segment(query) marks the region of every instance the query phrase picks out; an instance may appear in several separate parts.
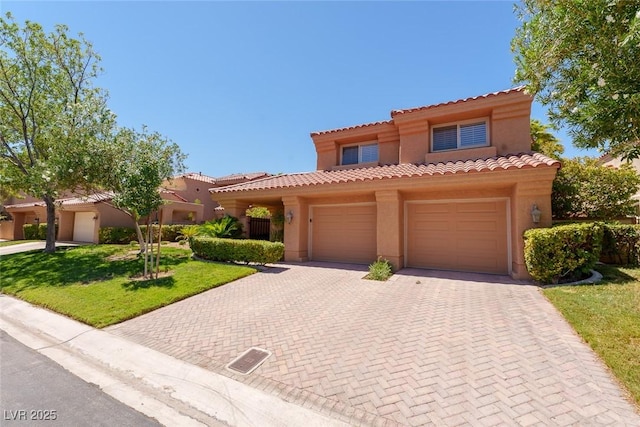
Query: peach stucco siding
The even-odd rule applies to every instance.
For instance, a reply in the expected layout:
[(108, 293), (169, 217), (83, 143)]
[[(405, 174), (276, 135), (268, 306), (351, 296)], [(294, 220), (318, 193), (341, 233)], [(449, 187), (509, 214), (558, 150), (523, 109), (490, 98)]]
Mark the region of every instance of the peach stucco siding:
[[(260, 204), (281, 209), (291, 217), (284, 230), (285, 260), (304, 261), (314, 258), (319, 233), (325, 243), (327, 234), (337, 241), (334, 261), (344, 261), (370, 253), (362, 249), (362, 240), (372, 247), (369, 263), (380, 257), (388, 259), (397, 270), (411, 264), (511, 274), (514, 278), (529, 278), (524, 261), (524, 231), (533, 227), (543, 227), (551, 224), (551, 187), (560, 163), (530, 150), (530, 115), (532, 98), (521, 87), (500, 92), (429, 106), (393, 111), (389, 120), (310, 134), (317, 152), (317, 172), (272, 177), (258, 182), (211, 190), (213, 196), (230, 214), (241, 217), (248, 206)], [(434, 152), (431, 139), (435, 128), (446, 127), (460, 130), (465, 123), (483, 123), (485, 139), (465, 149), (463, 145)], [(358, 164), (341, 165), (344, 147), (357, 146), (368, 148), (377, 143), (379, 161), (373, 162), (359, 151)], [(371, 233), (360, 227), (353, 231), (341, 224), (328, 228), (337, 219), (352, 225), (359, 206), (373, 207), (374, 213), (359, 220), (370, 228)], [(331, 220), (322, 219), (321, 224), (314, 224), (318, 211), (327, 216), (333, 206), (336, 211)], [(534, 225), (531, 213), (534, 204), (542, 213), (541, 221)], [(331, 257), (321, 247), (322, 257)]]

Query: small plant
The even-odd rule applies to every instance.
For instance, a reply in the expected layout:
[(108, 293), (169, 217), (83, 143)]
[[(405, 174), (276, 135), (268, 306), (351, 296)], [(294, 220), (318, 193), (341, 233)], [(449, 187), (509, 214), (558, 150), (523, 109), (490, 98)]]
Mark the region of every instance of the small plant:
[(365, 278), (370, 280), (385, 281), (389, 279), (393, 273), (392, 265), (388, 260), (378, 257), (377, 261), (376, 261), (369, 266), (369, 274)]
[(204, 236), (218, 238), (240, 238), (243, 231), (242, 223), (236, 218), (228, 215), (212, 222), (208, 222), (199, 227), (199, 235)]
[(186, 244), (187, 241), (191, 241), (192, 238), (196, 236), (200, 233), (200, 227), (195, 225), (190, 225), (184, 227), (178, 231), (178, 236), (174, 239), (182, 245)]

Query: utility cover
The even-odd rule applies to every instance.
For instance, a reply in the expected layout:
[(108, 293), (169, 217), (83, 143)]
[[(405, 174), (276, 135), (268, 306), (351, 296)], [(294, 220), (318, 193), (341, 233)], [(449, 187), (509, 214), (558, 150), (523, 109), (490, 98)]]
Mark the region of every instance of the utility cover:
[(255, 347), (252, 347), (227, 365), (227, 369), (240, 374), (246, 375), (250, 373), (266, 360), (272, 353), (267, 350)]

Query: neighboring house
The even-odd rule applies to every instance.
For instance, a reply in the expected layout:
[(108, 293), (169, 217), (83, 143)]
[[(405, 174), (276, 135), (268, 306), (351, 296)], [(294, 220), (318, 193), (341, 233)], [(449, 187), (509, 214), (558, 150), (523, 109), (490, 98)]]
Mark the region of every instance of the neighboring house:
[[(242, 218), (248, 205), (262, 206), (285, 212), (285, 261), (313, 260), (369, 264), (380, 257), (390, 260), (395, 268), (412, 267), (508, 274), (516, 278), (529, 278), (524, 261), (523, 232), (531, 227), (551, 225), (551, 196), (552, 182), (560, 165), (558, 161), (531, 151), (530, 116), (532, 99), (521, 87), (480, 96), (416, 108), (392, 111), (390, 120), (319, 132), (311, 133), (317, 154), (317, 170), (313, 172), (280, 175), (210, 190), (212, 199), (218, 201), (229, 214)], [(538, 225), (533, 222), (534, 205), (541, 214)]]
[[(161, 196), (166, 202), (161, 208), (163, 224), (189, 224), (200, 223), (224, 215), (217, 202), (212, 201), (207, 190), (212, 187), (218, 187), (268, 176), (265, 172), (249, 174), (239, 174), (216, 178), (191, 173), (177, 176), (166, 182), (161, 191)], [(99, 243), (99, 229), (105, 227), (134, 227), (133, 218), (114, 207), (111, 202), (114, 193), (99, 193), (84, 197), (69, 195), (56, 200), (56, 223), (58, 227), (58, 240)], [(46, 207), (42, 200), (27, 196), (22, 198), (12, 198), (4, 203), (4, 208), (13, 219), (9, 221), (0, 221), (0, 238), (12, 240), (24, 239), (23, 225), (46, 223)]]
[[(201, 204), (203, 207), (202, 217), (196, 222), (209, 221), (218, 218), (224, 215), (224, 211), (216, 201), (212, 199), (208, 191), (211, 188), (217, 188), (249, 181), (270, 176), (263, 171), (245, 174), (234, 174), (216, 178), (205, 175), (201, 173), (187, 173), (173, 177), (173, 178), (164, 182), (163, 187), (178, 196), (192, 203)], [(180, 222), (180, 214), (175, 213), (173, 220), (175, 224)]]
[[(609, 154), (605, 154), (599, 158), (600, 164), (613, 167), (618, 168), (624, 163), (626, 162), (621, 159), (613, 157)], [(632, 197), (636, 202), (636, 216), (640, 217), (640, 190)], [(640, 159), (635, 159), (630, 162), (632, 166), (640, 176)]]

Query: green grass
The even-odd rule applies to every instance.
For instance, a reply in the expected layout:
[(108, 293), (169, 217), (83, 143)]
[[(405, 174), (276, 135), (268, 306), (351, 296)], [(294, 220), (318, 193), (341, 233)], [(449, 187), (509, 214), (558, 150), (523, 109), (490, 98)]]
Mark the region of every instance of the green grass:
[(143, 272), (143, 261), (136, 256), (137, 251), (128, 246), (114, 245), (91, 245), (57, 250), (53, 255), (37, 251), (3, 256), (0, 262), (0, 291), (37, 305), (42, 306), (98, 328), (118, 323), (215, 287), (254, 273), (255, 269), (251, 267), (193, 260), (189, 249), (162, 247), (160, 272), (169, 274), (156, 280), (144, 280), (134, 279)]
[(0, 247), (12, 246), (15, 245), (19, 244), (35, 242), (39, 242), (39, 240), (9, 240), (11, 241), (6, 241), (0, 242)]
[(544, 294), (558, 309), (579, 334), (604, 361), (630, 393), (636, 404), (640, 406), (640, 267), (626, 268), (607, 266), (596, 267), (604, 275), (604, 280), (596, 285), (566, 286), (544, 289)]

